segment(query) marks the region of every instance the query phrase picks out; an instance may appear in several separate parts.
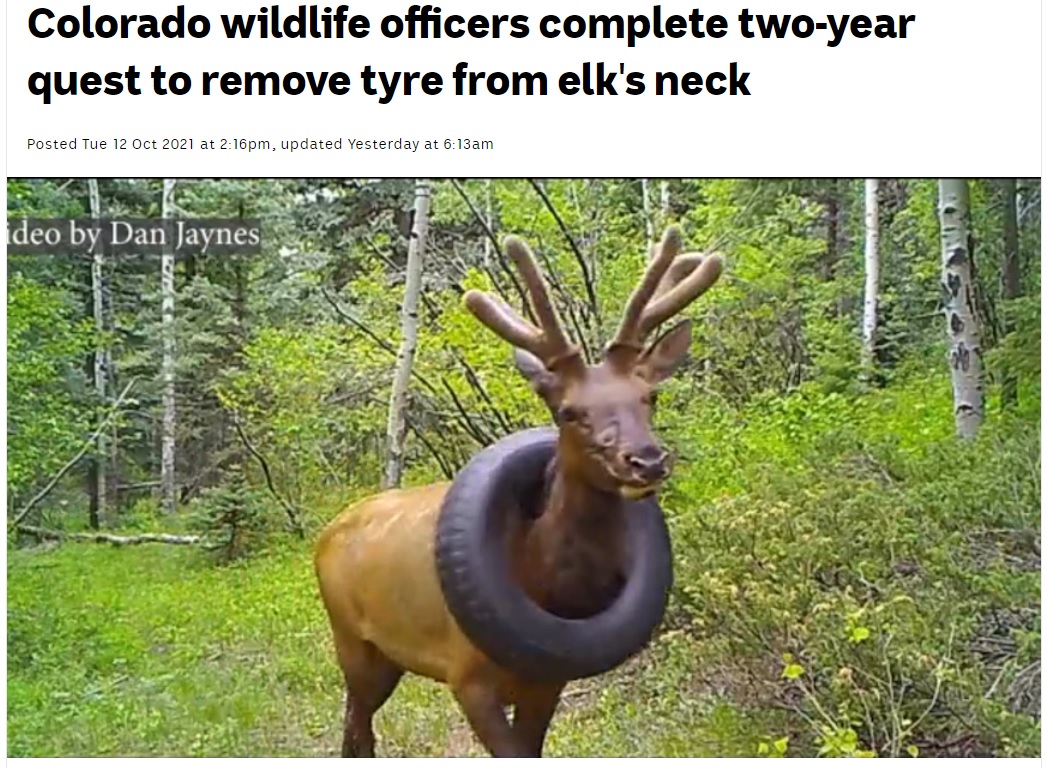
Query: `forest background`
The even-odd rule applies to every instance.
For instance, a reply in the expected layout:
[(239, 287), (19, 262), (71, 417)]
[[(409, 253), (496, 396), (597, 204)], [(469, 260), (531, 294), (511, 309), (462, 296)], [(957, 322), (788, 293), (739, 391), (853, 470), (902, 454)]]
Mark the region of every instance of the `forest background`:
[[(571, 686), (549, 738), (551, 755), (1038, 755), (1040, 742), (1040, 180), (344, 179), (321, 180), (47, 179), (8, 181), (8, 217), (262, 219), (263, 251), (254, 256), (9, 255), (7, 269), (8, 755), (330, 755), (340, 739), (341, 684), (309, 560), (314, 534), (345, 504), (384, 487), (450, 478), (478, 449), (517, 429), (548, 422), (548, 413), (512, 367), (510, 352), (462, 309), (461, 294), (471, 287), (495, 290), (520, 308), (522, 287), (500, 246), (503, 235), (521, 235), (537, 252), (567, 328), (590, 355), (599, 352), (664, 225), (681, 224), (688, 250), (717, 250), (728, 263), (722, 281), (688, 312), (698, 323), (691, 359), (658, 397), (655, 427), (679, 461), (661, 500), (673, 535), (676, 578), (669, 615), (652, 648), (614, 673)], [(418, 678), (403, 686), (377, 719), (382, 754), (458, 755), (479, 753), (447, 691)]]

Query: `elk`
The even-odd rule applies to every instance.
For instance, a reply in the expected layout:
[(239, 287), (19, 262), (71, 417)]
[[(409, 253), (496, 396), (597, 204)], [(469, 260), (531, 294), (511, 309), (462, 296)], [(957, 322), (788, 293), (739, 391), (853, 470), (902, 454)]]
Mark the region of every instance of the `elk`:
[[(644, 275), (629, 298), (617, 332), (598, 363), (587, 365), (580, 348), (567, 339), (531, 251), (519, 238), (506, 238), (505, 248), (523, 278), (538, 327), (524, 319), (498, 296), (470, 290), (463, 299), (468, 309), (484, 325), (515, 348), (515, 365), (550, 409), (558, 429), (555, 457), (547, 468), (540, 510), (510, 530), (506, 553), (513, 576), (529, 598), (546, 611), (567, 618), (584, 618), (601, 612), (622, 588), (627, 544), (623, 519), (628, 501), (652, 496), (670, 474), (673, 461), (651, 433), (651, 397), (657, 385), (675, 372), (691, 344), (691, 321), (686, 319), (645, 344), (651, 333), (701, 295), (719, 278), (723, 263), (716, 255), (682, 254), (679, 230), (671, 227), (654, 252)], [(320, 535), (314, 563), (346, 688), (342, 757), (374, 756), (373, 715), (390, 696), (405, 670), (448, 684), (480, 743), (495, 757), (541, 756), (546, 733), (567, 680), (530, 680), (495, 664), (466, 637), (447, 607), (434, 563), (434, 531), (449, 482), (402, 490), (390, 490), (348, 507)], [(511, 722), (506, 707), (514, 708)]]

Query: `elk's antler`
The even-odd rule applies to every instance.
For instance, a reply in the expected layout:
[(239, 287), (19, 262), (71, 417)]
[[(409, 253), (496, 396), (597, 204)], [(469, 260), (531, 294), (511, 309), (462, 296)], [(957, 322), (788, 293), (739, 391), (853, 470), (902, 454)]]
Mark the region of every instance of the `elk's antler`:
[(508, 237), (505, 242), (506, 252), (515, 263), (526, 285), (532, 307), (540, 325), (540, 329), (519, 316), (510, 306), (497, 296), (481, 291), (471, 290), (466, 293), (464, 299), (466, 306), (479, 321), (511, 344), (534, 354), (551, 370), (560, 364), (570, 360), (581, 362), (580, 350), (567, 339), (549, 296), (548, 289), (528, 246), (518, 238)]
[(628, 300), (619, 329), (607, 350), (607, 356), (616, 353), (631, 360), (642, 350), (645, 338), (653, 329), (680, 312), (710, 288), (720, 276), (723, 262), (719, 256), (693, 253), (680, 254), (681, 238), (678, 227), (670, 227), (666, 231), (638, 285)]

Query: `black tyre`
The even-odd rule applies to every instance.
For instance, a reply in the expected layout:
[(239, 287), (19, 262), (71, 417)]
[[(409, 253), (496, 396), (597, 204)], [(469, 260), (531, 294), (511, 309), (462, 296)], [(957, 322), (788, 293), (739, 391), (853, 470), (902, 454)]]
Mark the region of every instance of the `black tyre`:
[(604, 612), (586, 619), (564, 619), (543, 610), (529, 598), (511, 577), (505, 548), (506, 511), (518, 508), (532, 512), (541, 497), (545, 468), (555, 452), (557, 430), (542, 427), (511, 435), (477, 454), (459, 474), (445, 498), (437, 523), (436, 562), (444, 596), (454, 617), (470, 640), (498, 665), (533, 680), (568, 680), (596, 675), (615, 667), (645, 647), (663, 618), (672, 582), (671, 546), (662, 511), (653, 498), (628, 503), (633, 507), (626, 515), (631, 553), (627, 581), (614, 603)]

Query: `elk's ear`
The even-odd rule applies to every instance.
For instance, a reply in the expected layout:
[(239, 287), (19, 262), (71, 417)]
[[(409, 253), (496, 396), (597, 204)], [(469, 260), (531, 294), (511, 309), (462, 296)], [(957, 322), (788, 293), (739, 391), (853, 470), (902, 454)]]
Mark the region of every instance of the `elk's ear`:
[(645, 349), (636, 364), (636, 372), (653, 386), (672, 376), (685, 358), (691, 345), (692, 335), (692, 321), (686, 318), (660, 336)]
[(553, 372), (548, 370), (539, 358), (526, 350), (514, 348), (514, 360), (516, 368), (530, 383), (535, 392), (553, 408), (558, 400), (561, 389), (559, 377)]

